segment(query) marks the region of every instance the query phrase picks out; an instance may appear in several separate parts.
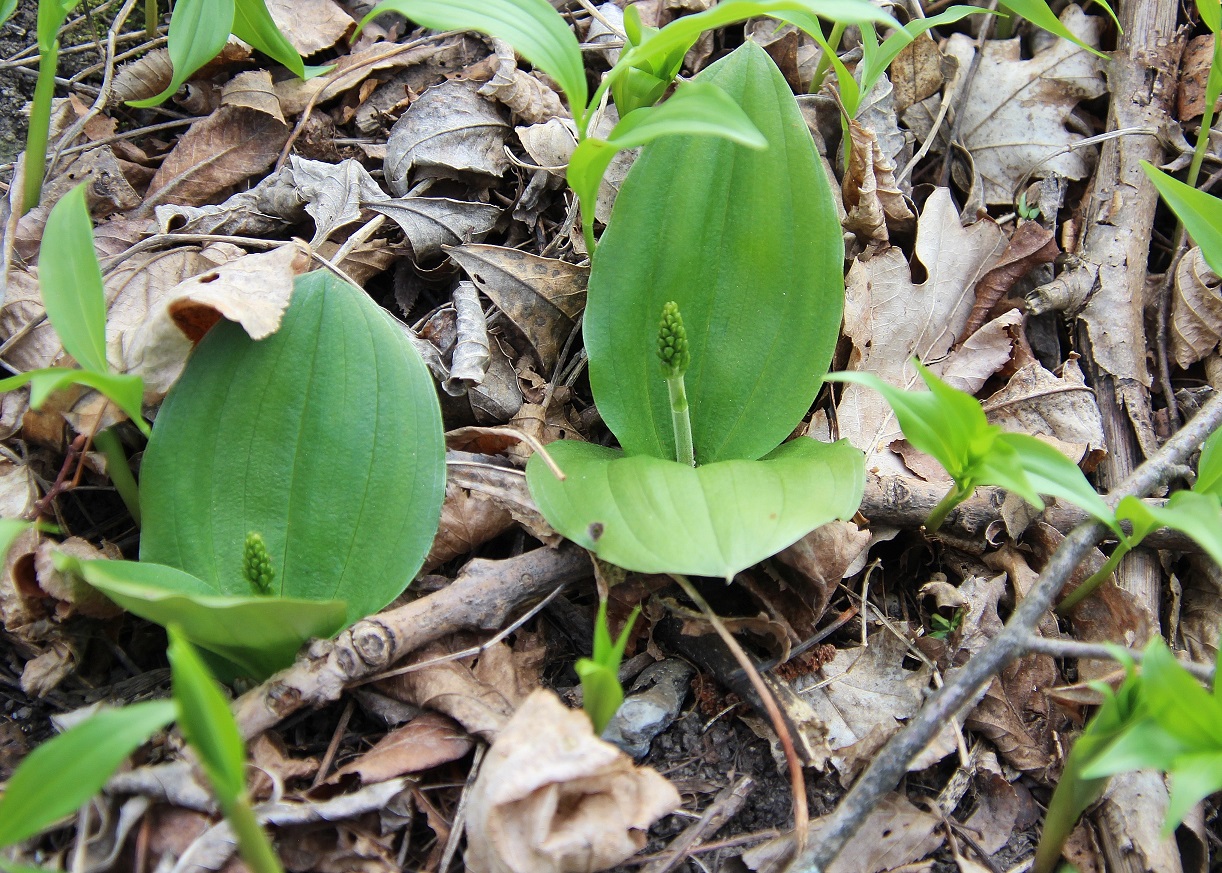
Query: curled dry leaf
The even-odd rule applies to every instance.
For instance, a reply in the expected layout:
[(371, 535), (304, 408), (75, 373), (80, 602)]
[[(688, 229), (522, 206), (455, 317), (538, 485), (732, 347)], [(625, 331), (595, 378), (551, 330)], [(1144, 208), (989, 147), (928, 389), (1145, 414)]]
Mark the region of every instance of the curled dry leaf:
[(854, 120), (848, 122), (852, 147), (842, 186), (843, 202), (847, 215), (843, 222), (845, 229), (856, 234), (860, 242), (867, 244), (886, 244), (889, 239), (889, 226), (911, 221), (914, 217), (895, 181), (895, 164), (882, 152), (875, 132)]
[(73, 574), (61, 572), (54, 567), (53, 554), (59, 552), (84, 560), (105, 559), (122, 559), (122, 552), (110, 543), (101, 551), (80, 537), (72, 537), (62, 542), (43, 540), (35, 553), (34, 564), (38, 587), (49, 597), (55, 601), (55, 615), (58, 620), (65, 620), (75, 614), (98, 619), (111, 619), (123, 614), (122, 610), (100, 592)]
[(414, 183), (423, 178), (467, 179), (470, 174), (486, 177), (499, 177), (510, 167), (503, 148), (511, 129), (500, 108), (477, 93), (478, 83), (452, 80), (431, 87), (410, 105), (393, 127), (387, 145), (385, 171), (388, 187), (397, 196), (405, 196)]
[(1010, 290), (1016, 282), (1037, 266), (1053, 262), (1060, 252), (1053, 232), (1035, 221), (1023, 221), (1011, 237), (1001, 258), (977, 283), (975, 291), (975, 301), (965, 329), (968, 334), (974, 333), (990, 319), (994, 308)]
[[(1084, 148), (1069, 149), (1085, 137), (1068, 129), (1066, 122), (1080, 101), (1094, 99), (1106, 93), (1102, 59), (1064, 39), (1054, 39), (1027, 61), (1022, 58), (1021, 39), (988, 40), (966, 96), (957, 104), (961, 116), (956, 120), (965, 146), (984, 185), (983, 198), (989, 205), (1013, 203), (1019, 183), (1028, 178), (1042, 178), (1054, 173), (1075, 180), (1084, 178), (1091, 169), (1091, 153)], [(1071, 3), (1060, 16), (1063, 24), (1086, 43), (1097, 45), (1106, 20), (1101, 16), (1089, 16)], [(958, 59), (961, 69), (969, 69), (976, 46), (973, 37), (956, 33), (947, 40), (946, 52)]]
[(451, 719), (435, 712), (426, 712), (406, 724), (383, 736), (374, 746), (327, 778), (327, 784), (339, 784), (350, 774), (356, 775), (363, 784), (373, 784), (397, 777), (423, 771), (461, 758), (474, 748), (474, 741)]
[(423, 571), (428, 571), (452, 559), (465, 554), (509, 529), (513, 525), (514, 519), (510, 512), (495, 500), (482, 492), (467, 489), (447, 480), (445, 499), (443, 503), (439, 530), (424, 564)]
[(482, 383), (488, 371), (491, 359), (486, 317), (474, 284), (465, 281), (457, 283), (452, 296), (456, 315), (457, 339), (451, 358), (450, 375), (442, 384), (443, 389), (452, 396), (459, 396)]
[(566, 167), (577, 144), (575, 130), (571, 121), (566, 119), (554, 118), (544, 123), (516, 127), (515, 131), (525, 151), (537, 166), (544, 168), (554, 175), (563, 177)]
[(847, 571), (868, 548), (871, 538), (870, 530), (861, 530), (852, 522), (835, 520), (819, 527), (776, 555), (779, 561), (794, 570), (810, 583), (809, 588), (803, 592), (816, 621), (821, 617)]
[(1171, 344), (1176, 363), (1184, 369), (1207, 356), (1217, 348), (1222, 335), (1222, 281), (1207, 265), (1199, 247), (1194, 246), (1186, 252), (1177, 265), (1174, 277), (1174, 295), (1172, 303)]
[(1104, 440), (1101, 415), (1093, 392), (1085, 383), (1083, 375), (1074, 358), (1062, 366), (1062, 375), (1058, 377), (1035, 362), (1020, 368), (1003, 388), (985, 402), (984, 407), (990, 421), (1008, 431), (1051, 436), (1064, 443), (1085, 446), (1088, 454), (1082, 465), (1090, 472), (1104, 456)]
[(925, 33), (904, 47), (888, 69), (894, 92), (896, 113), (902, 113), (909, 107), (938, 93), (954, 73), (954, 65), (947, 65), (945, 57), (932, 38)]
[(110, 94), (109, 104), (113, 106), (121, 105), (127, 102), (148, 99), (164, 91), (173, 80), (173, 64), (170, 59), (168, 49), (162, 48), (147, 53), (135, 61), (122, 65), (116, 72)]
[(503, 104), (520, 120), (527, 123), (543, 123), (554, 118), (563, 118), (569, 115), (557, 92), (539, 78), (518, 68), (513, 48), (501, 40), (493, 40), (496, 66), (493, 76), (478, 89), (477, 93), (481, 96), (494, 99)]
[(276, 331), (292, 293), (294, 277), (305, 271), (310, 262), (308, 250), (299, 242), (293, 242), (264, 253), (244, 255), (172, 286), (153, 301), (147, 301), (146, 316), (121, 335), (120, 344), (124, 370), (140, 374), (144, 378), (146, 398), (163, 396), (180, 374), (190, 350), (216, 322), (223, 318), (239, 323), (254, 340), (262, 339)]
[[(1179, 86), (1177, 98), (1177, 116), (1180, 121), (1185, 122), (1202, 117), (1205, 107), (1206, 87), (1213, 60), (1215, 36), (1211, 33), (1191, 39), (1188, 43), (1181, 60)], [(1217, 104), (1222, 107), (1222, 97)]]
[(575, 328), (577, 319), (584, 307), (589, 270), (560, 260), (544, 258), (509, 248), (487, 245), (463, 245), (446, 250), (474, 282), (513, 323), (533, 346), (546, 370), (550, 372), (556, 365), (562, 348)]
[(310, 247), (316, 247), (329, 238), (336, 229), (361, 221), (361, 209), (363, 205), (389, 199), (363, 166), (354, 159), (347, 159), (337, 164), (305, 159), (294, 155), (290, 157), (291, 177), (299, 195), (306, 203), (305, 209), (315, 222), (316, 230)]
[(643, 848), (649, 826), (679, 806), (680, 796), (669, 782), (652, 769), (635, 767), (627, 755), (594, 736), (585, 712), (568, 710), (552, 691), (540, 689), (531, 694), (489, 750), (470, 793), (467, 819), (468, 847), (464, 858), (471, 873), (592, 873), (618, 864)]
[(227, 105), (249, 109), (269, 116), (285, 124), (285, 119), (275, 92), (270, 72), (266, 70), (253, 70), (239, 73), (224, 85), (221, 96), (222, 105)]
[(1020, 310), (1011, 309), (979, 328), (950, 354), (943, 363), (942, 378), (951, 386), (973, 395), (982, 388), (987, 380), (1012, 360), (1016, 346), (1023, 341), (1023, 317)]

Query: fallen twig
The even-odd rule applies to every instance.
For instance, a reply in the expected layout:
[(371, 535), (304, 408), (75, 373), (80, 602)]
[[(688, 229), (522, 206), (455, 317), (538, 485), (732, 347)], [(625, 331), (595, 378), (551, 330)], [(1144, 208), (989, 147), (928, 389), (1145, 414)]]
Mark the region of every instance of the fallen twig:
[[(1012, 660), (1027, 651), (1032, 632), (1081, 561), (1104, 536), (1106, 529), (1101, 523), (1089, 523), (1075, 528), (1051, 557), (1038, 580), (1019, 604), (1000, 634), (966, 664), (941, 691), (935, 693), (925, 707), (881, 749), (820, 830), (819, 838), (790, 868), (790, 873), (819, 873), (828, 867), (880, 799), (895, 787), (908, 770), (908, 766), (954, 715)], [(1122, 483), (1113, 496), (1145, 494), (1164, 483), (1174, 466), (1183, 463), (1222, 421), (1222, 395), (1217, 395), (1152, 458), (1140, 466)]]

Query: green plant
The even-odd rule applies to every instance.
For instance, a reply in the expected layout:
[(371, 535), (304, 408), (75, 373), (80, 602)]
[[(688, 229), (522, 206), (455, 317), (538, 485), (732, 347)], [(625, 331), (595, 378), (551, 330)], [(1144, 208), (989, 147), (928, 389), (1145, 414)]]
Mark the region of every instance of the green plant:
[[(852, 515), (859, 504), (864, 484), (862, 454), (843, 441), (830, 445), (803, 438), (781, 445), (808, 412), (832, 353), (843, 307), (842, 240), (829, 186), (791, 91), (773, 63), (755, 43), (747, 43), (697, 76), (736, 100), (770, 144), (758, 151), (718, 138), (679, 136), (656, 140), (644, 148), (621, 188), (608, 228), (594, 257), (583, 326), (595, 402), (623, 450), (570, 441), (554, 443), (548, 449), (568, 476), (562, 482), (535, 456), (527, 467), (528, 485), (541, 510), (558, 531), (613, 564), (639, 571), (728, 577), (782, 549), (824, 522)], [(684, 418), (676, 382), (681, 371), (689, 410)], [(690, 431), (695, 467), (688, 460), (685, 431)], [(659, 341), (670, 366), (658, 367)], [(680, 309), (686, 344), (677, 341)], [(668, 318), (660, 333), (658, 318), (665, 308)]]
[(178, 0), (174, 4), (169, 28), (168, 49), (174, 72), (170, 83), (161, 93), (148, 99), (129, 102), (131, 106), (143, 108), (159, 105), (175, 93), (187, 79), (219, 54), (232, 34), (283, 65), (301, 79), (325, 72), (328, 68), (306, 66), (301, 57), (280, 31), (268, 11), (264, 0)]
[(997, 426), (989, 424), (981, 406), (973, 397), (946, 384), (915, 359), (914, 364), (929, 391), (904, 391), (867, 372), (843, 372), (827, 376), (830, 381), (850, 382), (866, 386), (882, 394), (892, 409), (909, 444), (937, 460), (954, 480), (954, 486), (933, 510), (925, 526), (935, 532), (952, 509), (968, 497), (978, 485), (996, 485), (1012, 491), (1037, 508), (1043, 509), (1042, 494), (1065, 499), (1117, 530), (1113, 514), (1076, 465), (1058, 451), (1030, 435), (1004, 432)]
[(958, 630), (962, 624), (963, 616), (963, 610), (956, 609), (949, 618), (939, 613), (934, 613), (931, 617), (931, 630), (928, 635), (933, 638), (946, 640)]
[(590, 658), (581, 658), (575, 664), (575, 670), (580, 678), (583, 692), (583, 707), (590, 718), (596, 732), (601, 734), (623, 702), (624, 694), (618, 675), (624, 652), (631, 630), (640, 611), (639, 607), (634, 608), (618, 637), (613, 641), (609, 629), (607, 617), (607, 603), (604, 599), (600, 604), (594, 628), (593, 652)]
[(437, 528), (444, 491), (444, 452), (440, 411), (430, 375), (404, 335), (366, 294), (324, 271), (301, 275), (279, 332), (256, 343), (237, 324), (221, 321), (203, 338), (161, 408), (142, 462), (141, 503), (144, 518), (139, 562), (58, 560), (129, 611), (163, 625), (178, 624), (191, 642), (230, 663), (216, 668), (261, 678), (289, 664), (306, 638), (331, 634), (388, 604), (405, 589), (421, 565)]
[[(39, 0), (36, 33), (39, 58), (38, 74), (30, 114), (24, 162), (23, 191), (23, 213), (38, 205), (45, 173), (51, 111), (60, 46), (58, 32), (65, 22), (69, 13), (79, 4), (81, 0)], [(16, 5), (15, 1), (5, 4), (5, 19), (12, 15)]]
[(1188, 187), (1195, 188), (1209, 139), (1215, 112), (1215, 106), (1222, 93), (1222, 38), (1218, 37), (1222, 29), (1222, 2), (1218, 0), (1196, 0), (1196, 7), (1202, 21), (1214, 37), (1213, 55), (1206, 85), (1203, 113), (1187, 178)]
[(1036, 856), (1035, 873), (1051, 873), (1059, 859), (1061, 848), (1081, 813), (1101, 795), (1111, 775), (1142, 769), (1158, 769), (1171, 775), (1170, 796), (1163, 833), (1169, 837), (1193, 805), (1222, 788), (1222, 701), (1217, 684), (1208, 692), (1181, 666), (1161, 639), (1156, 639), (1146, 648), (1139, 673), (1123, 653), (1116, 654), (1126, 663), (1126, 678), (1116, 693), (1100, 682), (1098, 689), (1105, 697), (1102, 706), (1074, 745), (1048, 810), (1045, 829)]
[[(101, 789), (110, 775), (153, 734), (177, 720), (187, 742), (198, 756), (221, 810), (235, 833), (240, 854), (255, 873), (279, 873), (282, 868), (251, 808), (245, 785), (245, 750), (239, 731), (226, 701), (202, 661), (177, 628), (169, 628), (169, 653), (174, 699), (139, 703), (116, 709), (104, 709), (36, 748), (23, 760), (10, 779), (0, 802), (0, 849), (25, 840), (72, 813)], [(0, 867), (10, 870), (32, 869), (0, 861)]]
[(85, 199), (85, 185), (79, 185), (63, 196), (48, 215), (38, 265), (39, 285), (46, 313), (64, 348), (77, 362), (79, 369), (59, 367), (39, 369), (0, 380), (0, 392), (10, 391), (27, 384), (31, 386), (31, 407), (39, 408), (52, 393), (74, 383), (98, 390), (116, 405), (145, 433), (150, 432), (141, 410), (143, 383), (139, 376), (111, 373), (106, 359), (106, 303), (101, 272), (93, 246), (92, 225)]
[(1016, 209), (1016, 213), (1020, 219), (1030, 221), (1037, 220), (1040, 216), (1040, 210), (1038, 206), (1028, 205), (1026, 199), (1026, 195), (1024, 192), (1020, 197)]
[[(361, 21), (361, 27), (375, 17), (393, 11), (435, 30), (472, 30), (505, 39), (522, 56), (558, 82), (576, 123), (578, 146), (569, 163), (568, 180), (580, 203), (587, 248), (592, 254), (595, 249), (593, 208), (601, 178), (616, 151), (641, 146), (663, 136), (694, 134), (719, 136), (744, 145), (759, 145), (758, 134), (737, 105), (716, 95), (711, 88), (679, 87), (665, 104), (653, 106), (673, 83), (687, 51), (708, 30), (760, 16), (787, 18), (788, 13), (800, 14), (803, 25), (821, 33), (818, 16), (856, 23), (874, 21), (895, 24), (892, 18), (864, 0), (726, 0), (705, 11), (677, 19), (661, 29), (642, 27), (636, 11), (630, 6), (624, 17), (627, 41), (618, 61), (593, 93), (589, 93), (580, 45), (567, 23), (546, 0), (383, 0)], [(599, 105), (609, 88), (621, 117), (606, 140), (590, 136)]]

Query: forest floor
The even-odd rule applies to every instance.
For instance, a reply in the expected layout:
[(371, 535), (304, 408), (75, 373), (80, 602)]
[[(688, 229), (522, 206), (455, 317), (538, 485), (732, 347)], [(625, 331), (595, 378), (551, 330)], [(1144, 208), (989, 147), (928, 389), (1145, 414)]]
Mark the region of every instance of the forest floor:
[[(579, 329), (590, 262), (563, 168), (574, 146), (571, 119), (554, 85), (501, 42), (470, 33), (435, 34), (388, 15), (348, 41), (370, 4), (357, 0), (274, 0), (268, 6), (303, 57), (337, 70), (303, 83), (235, 41), (161, 108), (129, 107), (168, 84), (164, 20), (157, 41), (146, 40), (141, 6), (109, 0), (69, 19), (52, 124), (54, 160), (39, 207), (4, 211), (0, 363), (16, 374), (49, 365), (64, 353), (37, 296), (38, 254), (50, 207), (84, 179), (106, 280), (110, 364), (144, 376), (150, 421), (191, 346), (145, 329), (220, 270), (237, 279), (208, 305), (244, 324), (300, 272), (329, 260), (405, 326), (437, 381), (447, 439), (448, 476), (439, 532), (419, 577), (383, 615), (385, 658), (368, 660), (359, 624), (264, 683), (237, 684), (235, 710), (256, 769), (255, 798), (292, 808), (272, 831), (284, 865), (294, 871), (785, 870), (792, 857), (795, 804), (786, 754), (766, 707), (721, 640), (668, 576), (632, 573), (609, 590), (612, 629), (641, 605), (624, 660), (626, 754), (596, 765), (594, 751), (508, 809), (486, 809), (487, 764), (498, 748), (527, 774), (556, 753), (550, 725), (514, 724), (540, 687), (576, 710), (582, 701), (575, 661), (590, 654), (603, 572), (541, 517), (522, 474), (531, 449), (497, 429), (509, 427), (545, 444), (563, 438), (615, 444), (593, 400)], [(748, 39), (763, 45), (795, 92), (834, 191), (846, 241), (844, 322), (831, 370), (865, 370), (910, 387), (913, 356), (980, 400), (992, 424), (1045, 439), (1081, 466), (1102, 494), (1117, 487), (1203, 407), (1222, 377), (1220, 280), (1176, 229), (1140, 166), (1143, 159), (1183, 176), (1200, 123), (1213, 40), (1186, 5), (1160, 0), (1121, 3), (1123, 37), (1099, 9), (1053, 4), (1065, 27), (1106, 58), (1020, 21), (973, 15), (914, 41), (860, 101), (847, 168), (835, 74), (811, 92), (821, 53), (809, 36), (761, 19), (706, 34), (687, 55), (682, 76), (693, 76)], [(803, 773), (814, 846), (857, 776), (894, 750), (909, 726), (991, 646), (1084, 515), (1055, 500), (1040, 514), (996, 488), (981, 488), (933, 534), (922, 523), (952, 483), (939, 465), (907, 443), (882, 399), (856, 385), (822, 388), (798, 435), (846, 438), (866, 454), (865, 496), (858, 515), (826, 525), (727, 584), (703, 579), (700, 589), (765, 673)], [(1027, 871), (1068, 751), (1099, 698), (1089, 683), (1123, 677), (1115, 661), (1075, 657), (1072, 643), (1113, 643), (1135, 651), (1160, 634), (1184, 660), (1212, 666), (1222, 625), (1222, 574), (1188, 539), (1163, 533), (1133, 553), (1095, 595), (1064, 617), (1049, 611), (1024, 631), (1045, 641), (1041, 654), (1015, 649), (942, 718), (941, 732), (855, 815), (859, 829), (829, 871)], [(164, 630), (95, 601), (51, 565), (50, 552), (66, 540), (79, 557), (137, 558), (141, 533), (91, 451), (80, 461), (81, 438), (114, 421), (89, 391), (31, 410), (24, 390), (0, 403), (0, 517), (51, 520), (60, 533), (26, 532), (8, 553), (0, 583), (0, 780), (87, 707), (165, 697), (170, 689)], [(79, 871), (247, 869), (211, 828), (217, 820), (173, 735), (162, 735), (139, 754), (80, 815), (22, 844), (13, 861)], [(1080, 871), (1215, 871), (1222, 837), (1216, 801), (1199, 803), (1170, 839), (1161, 835), (1169, 792), (1160, 773), (1116, 776), (1067, 841), (1063, 858)], [(18, 159), (33, 82), (34, 4), (24, 2), (0, 34), (0, 162)], [(622, 41), (622, 7), (554, 3), (582, 41), (590, 82), (606, 71)], [(639, 0), (641, 20), (655, 26), (708, 8), (711, 0)], [(311, 240), (309, 266), (284, 260), (270, 279), (251, 259), (292, 240)], [(629, 758), (669, 780), (680, 805), (654, 812)], [(611, 163), (596, 210), (601, 230), (632, 161), (629, 153)], [(129, 422), (118, 427), (136, 471), (146, 440)], [(1205, 191), (1222, 177), (1216, 132), (1201, 174)], [(862, 56), (852, 27), (839, 48), (851, 68)], [(475, 378), (456, 378), (475, 342), (480, 363)], [(477, 325), (458, 313), (479, 292)], [(1097, 569), (1111, 544), (1084, 560)]]

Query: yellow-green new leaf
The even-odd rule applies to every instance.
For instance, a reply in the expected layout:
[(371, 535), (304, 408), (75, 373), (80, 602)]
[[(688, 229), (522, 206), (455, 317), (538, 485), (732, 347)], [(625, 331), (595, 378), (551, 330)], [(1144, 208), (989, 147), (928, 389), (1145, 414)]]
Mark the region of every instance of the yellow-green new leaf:
[(561, 482), (536, 454), (528, 464), (527, 477), (531, 493), (545, 517), (560, 533), (609, 562), (629, 570), (651, 573), (671, 572), (732, 579), (735, 574), (780, 551), (825, 522), (851, 517), (860, 504), (864, 486), (864, 458), (847, 440), (829, 444), (802, 437), (785, 444), (760, 461), (732, 460), (696, 467), (644, 455), (626, 456), (614, 449), (572, 441), (553, 442), (548, 450), (567, 478)]
[(1146, 161), (1141, 161), (1142, 167), (1163, 198), (1199, 247), (1204, 258), (1214, 272), (1222, 275), (1222, 200), (1179, 181)]
[(173, 702), (167, 700), (139, 703), (120, 709), (103, 710), (60, 735), (40, 745), (25, 758), (9, 780), (0, 803), (0, 847), (20, 842), (79, 809), (81, 805), (101, 789), (113, 772), (154, 733), (172, 722), (177, 712)]
[(279, 29), (266, 6), (264, 0), (235, 0), (235, 12), (233, 20), (232, 34), (285, 66), (299, 78), (306, 78), (307, 74), (303, 60)]
[(173, 68), (172, 80), (165, 90), (152, 98), (136, 101), (129, 101), (128, 105), (139, 108), (157, 106), (173, 95), (192, 75), (222, 51), (232, 31), (235, 17), (235, 0), (178, 0), (174, 6), (169, 30), (168, 49)]
[(39, 286), (47, 316), (65, 349), (81, 367), (102, 373), (107, 372), (105, 327), (106, 307), (102, 275), (93, 246), (92, 225), (85, 197), (85, 185), (81, 184), (72, 189), (58, 201), (49, 214), (43, 236), (38, 265)]

